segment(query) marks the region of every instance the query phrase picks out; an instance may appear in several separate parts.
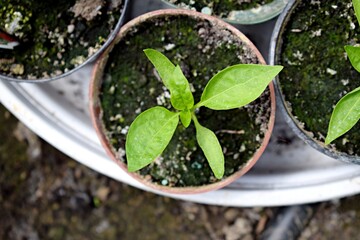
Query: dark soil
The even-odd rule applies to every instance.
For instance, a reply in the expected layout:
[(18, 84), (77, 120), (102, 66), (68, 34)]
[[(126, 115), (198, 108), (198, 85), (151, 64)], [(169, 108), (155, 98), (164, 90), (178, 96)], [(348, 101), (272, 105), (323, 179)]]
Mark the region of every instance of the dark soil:
[[(344, 49), (344, 45), (353, 45), (359, 42), (360, 30), (350, 1), (333, 1), (301, 1), (292, 14), (290, 22), (286, 25), (286, 29), (282, 36), (283, 40), (281, 59), (279, 63), (285, 67), (279, 76), (281, 87), (290, 108), (298, 120), (304, 125), (304, 129), (311, 132), (315, 138), (323, 142), (326, 135), (331, 114), (334, 106), (346, 93), (360, 86), (360, 74), (351, 66)], [(354, 128), (334, 142), (334, 147), (338, 150), (353, 155), (360, 155), (360, 127), (358, 123)]]
[(121, 0), (108, 0), (104, 1), (100, 0), (89, 1), (85, 0), (47, 0), (43, 1), (21, 0), (2, 0), (0, 8), (0, 30), (4, 31), (18, 39), (20, 45), (11, 50), (0, 48), (0, 74), (21, 79), (32, 79), (47, 78), (59, 75), (72, 69), (81, 64), (87, 59), (100, 49), (119, 20), (122, 6)]
[[(213, 75), (227, 66), (240, 63), (257, 63), (256, 56), (239, 40), (230, 35), (229, 31), (208, 27), (212, 24), (208, 22), (198, 22), (188, 17), (170, 17), (167, 21), (155, 20), (137, 27), (130, 32), (114, 49), (110, 55), (105, 72), (101, 98), (104, 111), (103, 119), (105, 123), (109, 138), (114, 147), (114, 152), (121, 160), (125, 162), (125, 153), (124, 149), (127, 130), (131, 123), (140, 112), (160, 104), (170, 110), (171, 106), (168, 91), (156, 76), (154, 68), (144, 54), (142, 49), (153, 48), (161, 51), (176, 64), (180, 65), (192, 87), (195, 103), (199, 101), (203, 88)], [(216, 133), (225, 154), (225, 177), (231, 175), (245, 164), (261, 144), (269, 117), (270, 106), (269, 93), (267, 90), (260, 99), (244, 108), (225, 111), (214, 111), (203, 107), (197, 113), (199, 122)], [(197, 144), (195, 136), (195, 129), (193, 125), (186, 129), (179, 125), (172, 140), (160, 158), (148, 167), (139, 172), (146, 178), (163, 185), (182, 187), (202, 185), (217, 181), (213, 175), (205, 157)]]

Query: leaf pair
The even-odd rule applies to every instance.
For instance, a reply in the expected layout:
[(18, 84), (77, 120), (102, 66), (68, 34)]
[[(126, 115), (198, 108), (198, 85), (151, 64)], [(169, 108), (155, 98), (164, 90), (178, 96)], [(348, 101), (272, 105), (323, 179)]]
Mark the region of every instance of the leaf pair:
[(174, 108), (178, 110), (190, 110), (194, 105), (194, 101), (193, 97), (188, 81), (182, 72), (180, 66), (176, 66), (165, 56), (159, 52), (153, 49), (147, 49), (143, 51), (154, 66), (159, 74), (164, 84), (170, 91), (170, 97), (171, 103)]
[(143, 51), (155, 67), (159, 74), (164, 84), (169, 90), (171, 94), (170, 99), (173, 107), (180, 112), (174, 113), (162, 107), (154, 107), (140, 114), (131, 125), (126, 140), (126, 151), (129, 171), (136, 171), (149, 164), (162, 153), (170, 141), (175, 131), (179, 121), (179, 117), (184, 126), (188, 127), (193, 118), (196, 130), (196, 137), (200, 147), (204, 153), (216, 178), (221, 179), (224, 173), (224, 156), (219, 142), (215, 134), (210, 130), (202, 126), (198, 121), (193, 110), (202, 106), (217, 110), (226, 110), (241, 107), (253, 101), (260, 96), (270, 82), (281, 70), (283, 66), (270, 66), (250, 64), (246, 65), (242, 64), (231, 66), (221, 71), (210, 80), (203, 91), (200, 102), (194, 106), (194, 101), (190, 86), (180, 67), (175, 65), (161, 53), (152, 49), (147, 49)]
[[(179, 122), (179, 113), (174, 113), (166, 109), (167, 108), (157, 106), (149, 109), (139, 115), (130, 126), (126, 140), (126, 149), (128, 170), (131, 172), (136, 171), (148, 165), (161, 154), (169, 143), (176, 129)], [(214, 133), (210, 130), (200, 125), (195, 117), (196, 134), (197, 140), (207, 159), (211, 168), (214, 173), (215, 177), (221, 179), (224, 173), (224, 157), (222, 153), (222, 149)]]
[[(188, 127), (191, 122), (194, 102), (193, 96), (188, 82), (186, 78), (183, 74), (179, 66), (174, 66), (169, 59), (156, 50), (151, 49), (147, 49), (143, 51), (156, 68), (165, 86), (169, 89), (171, 94), (170, 98), (172, 105), (175, 109), (180, 110), (180, 113), (173, 113), (162, 107), (155, 107), (150, 109), (139, 115), (130, 127), (126, 142), (126, 148), (129, 171), (136, 171), (149, 164), (158, 156), (160, 155), (169, 143), (175, 131), (179, 121), (179, 115), (183, 126)], [(216, 178), (221, 179), (224, 173), (224, 158), (220, 144), (212, 131), (200, 125), (195, 117), (196, 124), (197, 139), (201, 148), (203, 151)], [(159, 136), (163, 136), (162, 140), (155, 139)], [(144, 138), (139, 138), (144, 134)]]
[[(341, 136), (347, 132), (359, 121), (360, 117), (360, 87), (343, 96), (336, 105), (332, 113), (331, 118), (329, 123), (328, 132), (325, 140), (325, 144), (330, 144), (334, 140)], [(345, 50), (353, 67), (360, 73), (360, 47), (349, 46), (345, 46)], [(360, 0), (353, 0), (352, 2), (358, 22), (360, 23)]]

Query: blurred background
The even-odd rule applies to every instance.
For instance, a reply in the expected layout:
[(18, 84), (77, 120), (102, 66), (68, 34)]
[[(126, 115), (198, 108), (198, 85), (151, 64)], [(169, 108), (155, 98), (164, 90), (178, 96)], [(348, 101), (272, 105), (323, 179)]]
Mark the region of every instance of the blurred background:
[(243, 239), (249, 240), (254, 239), (360, 239), (360, 195), (311, 205), (270, 208), (266, 207), (246, 208), (237, 208), (205, 205), (171, 199), (142, 191), (113, 180), (95, 172), (63, 154), (39, 138), (9, 113), (1, 104), (0, 107), (0, 239), (132, 239), (224, 239), (228, 240)]

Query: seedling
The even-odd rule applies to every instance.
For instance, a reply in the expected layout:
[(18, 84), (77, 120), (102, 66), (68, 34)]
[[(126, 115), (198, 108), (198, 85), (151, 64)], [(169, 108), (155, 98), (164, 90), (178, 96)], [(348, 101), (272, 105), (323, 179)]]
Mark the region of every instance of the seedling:
[[(330, 144), (331, 142), (347, 132), (357, 123), (360, 118), (360, 87), (358, 87), (341, 98), (336, 105), (332, 113), (331, 118), (329, 123), (328, 132), (325, 140), (325, 144)], [(344, 47), (346, 52), (353, 67), (360, 73), (360, 47), (348, 45)], [(352, 2), (358, 22), (360, 23), (360, 0), (353, 0)]]
[(252, 64), (240, 64), (231, 66), (221, 71), (211, 78), (203, 91), (200, 101), (194, 105), (194, 100), (189, 83), (179, 66), (175, 66), (168, 58), (158, 51), (151, 49), (147, 49), (143, 51), (154, 66), (166, 87), (170, 92), (170, 100), (175, 111), (171, 111), (163, 107), (157, 106), (149, 109), (141, 113), (133, 122), (130, 126), (126, 139), (126, 152), (128, 171), (133, 172), (139, 170), (154, 161), (164, 150), (169, 143), (180, 121), (186, 129), (193, 120), (196, 131), (196, 139), (206, 158), (216, 178), (221, 179), (224, 174), (224, 157), (222, 148), (214, 132), (199, 123), (195, 114), (195, 110), (201, 107), (206, 107), (215, 110), (225, 110), (239, 108), (248, 104), (258, 98), (268, 85), (271, 80), (282, 70), (283, 66), (271, 66)]

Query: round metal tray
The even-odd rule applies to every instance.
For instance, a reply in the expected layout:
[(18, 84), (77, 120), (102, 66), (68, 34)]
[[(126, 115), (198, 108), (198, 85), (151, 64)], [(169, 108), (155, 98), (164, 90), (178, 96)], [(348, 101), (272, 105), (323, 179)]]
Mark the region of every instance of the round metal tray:
[[(318, 152), (304, 143), (294, 135), (286, 123), (280, 112), (277, 112), (277, 118), (273, 135), (265, 153), (252, 170), (232, 184), (225, 188), (208, 193), (192, 195), (166, 195), (175, 198), (202, 203), (229, 206), (278, 206), (322, 201), (356, 194), (360, 192), (360, 166), (340, 162), (330, 158)], [(105, 175), (125, 183), (148, 191), (152, 191), (131, 178), (113, 162), (106, 155), (102, 148), (90, 121), (88, 110), (88, 93), (89, 81), (92, 65), (90, 64), (63, 79), (45, 83), (34, 84), (0, 81), (0, 102), (6, 107), (20, 120), (42, 138), (66, 154), (83, 164)], [(259, 48), (263, 55), (267, 57), (268, 45), (275, 20), (263, 24), (251, 26), (237, 26), (250, 37)], [(133, 9), (140, 9), (144, 12), (161, 7), (161, 3), (149, 0), (146, 7), (136, 8), (142, 1), (133, 1)], [(135, 14), (141, 14), (138, 10)]]

